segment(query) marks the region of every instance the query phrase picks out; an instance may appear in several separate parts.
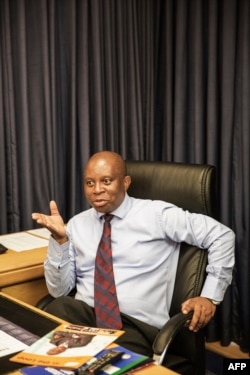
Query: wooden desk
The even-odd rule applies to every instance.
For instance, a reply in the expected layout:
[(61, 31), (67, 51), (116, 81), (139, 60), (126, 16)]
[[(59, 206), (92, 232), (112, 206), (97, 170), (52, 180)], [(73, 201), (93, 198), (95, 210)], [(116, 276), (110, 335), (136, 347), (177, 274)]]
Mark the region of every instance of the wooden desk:
[[(161, 366), (155, 366), (153, 365), (147, 368), (136, 371), (133, 372), (133, 375), (178, 375), (177, 373), (170, 370)], [(20, 371), (17, 371), (10, 373), (10, 375), (20, 375), (21, 373)]]
[(143, 369), (133, 372), (133, 375), (178, 375), (177, 373), (171, 370), (161, 366), (156, 365), (152, 365), (147, 368)]
[(41, 298), (48, 293), (44, 278), (43, 263), (46, 255), (47, 247), (19, 252), (9, 250), (4, 254), (0, 254), (0, 290), (6, 294), (33, 305)]

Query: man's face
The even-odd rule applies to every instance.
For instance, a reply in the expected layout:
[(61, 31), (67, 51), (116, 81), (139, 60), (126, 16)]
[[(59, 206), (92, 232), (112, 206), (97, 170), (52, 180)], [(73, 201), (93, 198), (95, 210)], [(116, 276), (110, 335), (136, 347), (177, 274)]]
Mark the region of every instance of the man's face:
[(89, 161), (86, 167), (84, 177), (84, 191), (89, 204), (95, 208), (99, 212), (104, 213), (108, 213), (116, 209), (122, 202), (126, 192), (130, 184), (130, 177), (123, 175), (119, 162), (111, 157), (112, 158), (98, 158)]

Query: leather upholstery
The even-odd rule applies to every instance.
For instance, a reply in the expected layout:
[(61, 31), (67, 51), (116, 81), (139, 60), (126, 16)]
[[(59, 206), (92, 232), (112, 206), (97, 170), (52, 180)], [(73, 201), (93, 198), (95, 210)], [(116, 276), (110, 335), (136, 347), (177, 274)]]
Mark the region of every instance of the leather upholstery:
[(215, 194), (215, 167), (207, 165), (187, 164), (180, 163), (162, 162), (127, 161), (127, 172), (132, 178), (132, 183), (129, 189), (129, 195), (140, 198), (164, 200), (175, 204), (191, 212), (206, 214), (213, 217), (216, 215)]
[[(186, 328), (185, 323), (186, 320), (180, 312), (181, 303), (188, 298), (200, 295), (206, 274), (207, 256), (207, 251), (202, 250), (192, 246), (183, 243), (181, 247), (179, 258), (174, 290), (170, 310), (170, 317), (174, 317), (167, 322), (165, 327), (161, 330), (154, 343), (154, 350), (156, 354), (162, 354), (165, 347), (166, 353), (163, 362), (167, 367), (184, 375), (201, 375), (205, 374), (205, 344), (204, 331), (202, 330), (197, 333), (193, 333)], [(202, 165), (161, 162), (127, 161), (127, 174), (132, 177), (132, 182), (128, 192), (132, 196), (140, 198), (165, 200), (192, 212), (204, 214), (217, 218), (217, 212), (215, 184), (216, 172), (215, 167), (207, 165)]]

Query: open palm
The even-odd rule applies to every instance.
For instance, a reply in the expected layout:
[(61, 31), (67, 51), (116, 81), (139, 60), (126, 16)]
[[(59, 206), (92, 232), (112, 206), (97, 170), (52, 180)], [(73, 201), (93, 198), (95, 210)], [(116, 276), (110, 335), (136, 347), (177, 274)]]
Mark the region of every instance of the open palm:
[(64, 239), (66, 236), (66, 231), (64, 222), (61, 215), (60, 215), (56, 202), (52, 200), (50, 203), (50, 211), (51, 215), (47, 215), (40, 213), (32, 213), (32, 218), (40, 225), (47, 228), (52, 234), (55, 239), (58, 240)]

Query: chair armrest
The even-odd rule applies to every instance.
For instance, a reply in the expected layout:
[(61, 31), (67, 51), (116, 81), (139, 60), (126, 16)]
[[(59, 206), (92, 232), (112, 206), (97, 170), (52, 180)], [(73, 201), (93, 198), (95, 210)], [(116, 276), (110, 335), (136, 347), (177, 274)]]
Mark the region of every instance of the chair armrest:
[(177, 314), (170, 318), (167, 322), (161, 329), (157, 335), (154, 341), (153, 346), (153, 350), (156, 355), (159, 355), (164, 356), (169, 346), (174, 338), (181, 329), (185, 326), (187, 321), (191, 319), (193, 314), (193, 310), (187, 314), (184, 314), (181, 312)]
[(48, 294), (43, 297), (36, 303), (36, 307), (42, 310), (46, 311), (46, 308), (48, 304), (54, 300), (54, 296), (53, 298), (50, 294)]

